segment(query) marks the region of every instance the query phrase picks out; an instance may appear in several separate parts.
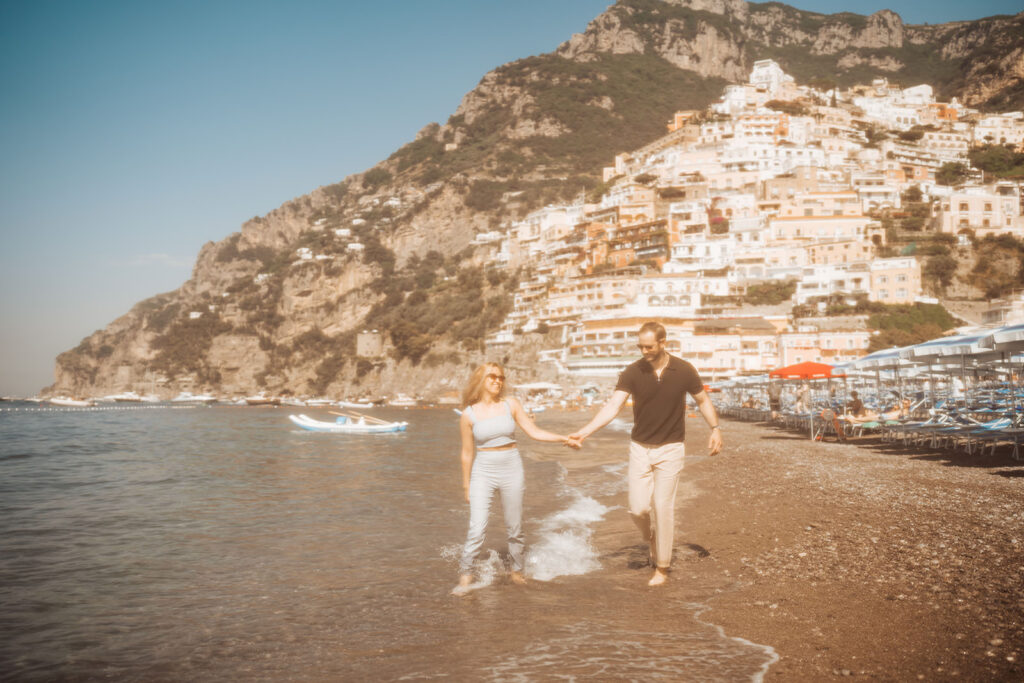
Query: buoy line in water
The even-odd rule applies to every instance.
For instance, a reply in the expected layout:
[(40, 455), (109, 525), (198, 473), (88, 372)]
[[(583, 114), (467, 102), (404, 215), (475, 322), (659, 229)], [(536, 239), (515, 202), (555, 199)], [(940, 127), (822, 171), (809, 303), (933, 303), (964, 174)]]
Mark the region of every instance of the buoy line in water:
[(0, 408), (0, 412), (95, 412), (118, 411), (129, 411), (163, 409), (193, 409), (199, 407), (194, 405), (179, 406), (161, 405), (155, 405), (153, 406), (84, 406), (80, 407), (68, 406), (46, 407), (6, 407)]

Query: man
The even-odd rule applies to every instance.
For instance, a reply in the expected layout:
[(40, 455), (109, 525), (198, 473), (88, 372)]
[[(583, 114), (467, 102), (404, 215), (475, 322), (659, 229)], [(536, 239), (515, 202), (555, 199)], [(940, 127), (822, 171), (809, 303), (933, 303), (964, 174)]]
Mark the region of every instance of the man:
[(851, 399), (848, 404), (848, 413), (856, 417), (863, 417), (865, 413), (865, 407), (856, 390), (851, 392)]
[(571, 442), (579, 443), (614, 419), (629, 397), (633, 397), (634, 425), (631, 436), (629, 467), (629, 510), (645, 541), (650, 544), (650, 556), (656, 570), (647, 585), (656, 586), (665, 583), (672, 556), (675, 499), (679, 474), (683, 470), (686, 394), (692, 394), (703, 417), (712, 428), (709, 444), (710, 455), (718, 454), (723, 446), (716, 411), (703, 387), (700, 376), (691, 364), (666, 352), (666, 330), (660, 323), (648, 322), (639, 329), (638, 345), (643, 357), (626, 368), (620, 375), (613, 395), (586, 426), (569, 436)]
[(777, 381), (770, 381), (767, 391), (769, 400), (769, 406), (771, 413), (771, 420), (773, 421), (777, 420), (781, 409), (781, 399), (782, 391), (781, 382)]

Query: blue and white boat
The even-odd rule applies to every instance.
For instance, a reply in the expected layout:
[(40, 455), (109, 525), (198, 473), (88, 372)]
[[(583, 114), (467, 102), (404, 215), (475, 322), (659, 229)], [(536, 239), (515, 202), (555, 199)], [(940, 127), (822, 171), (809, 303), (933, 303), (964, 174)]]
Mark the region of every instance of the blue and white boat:
[(402, 432), (406, 430), (408, 422), (376, 422), (368, 421), (364, 418), (352, 419), (344, 416), (338, 417), (335, 422), (328, 422), (313, 419), (303, 414), (289, 415), (289, 419), (296, 425), (305, 430), (322, 432), (368, 434)]

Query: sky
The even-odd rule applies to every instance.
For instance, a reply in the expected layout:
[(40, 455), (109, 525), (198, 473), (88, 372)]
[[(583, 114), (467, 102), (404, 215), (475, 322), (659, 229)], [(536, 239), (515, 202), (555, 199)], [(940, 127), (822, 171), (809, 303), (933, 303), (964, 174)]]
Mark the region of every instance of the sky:
[[(610, 5), (609, 0), (379, 0), (372, 2), (312, 0), (181, 0), (170, 3), (127, 1), (0, 0), (0, 395), (27, 396), (54, 382), (55, 357), (129, 310), (134, 303), (184, 284), (202, 244), (226, 238), (251, 217), (266, 214), (286, 201), (370, 167), (407, 142), (428, 122), (444, 122), (485, 73), (503, 63), (553, 50)], [(894, 9), (908, 23), (937, 23), (1022, 11), (1022, 0), (855, 2), (839, 0), (799, 0), (792, 6), (824, 13)]]

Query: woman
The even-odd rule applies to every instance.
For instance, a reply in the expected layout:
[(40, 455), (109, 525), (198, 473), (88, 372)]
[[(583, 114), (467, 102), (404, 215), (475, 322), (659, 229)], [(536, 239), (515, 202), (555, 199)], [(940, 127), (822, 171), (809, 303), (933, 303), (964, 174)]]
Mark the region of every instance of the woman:
[(495, 363), (485, 363), (474, 371), (463, 392), (463, 411), (460, 419), (462, 476), (465, 496), (470, 505), (470, 525), (460, 563), (459, 585), (453, 592), (459, 593), (472, 583), (472, 563), (483, 542), (494, 489), (500, 489), (508, 539), (508, 549), (511, 560), (511, 581), (523, 585), (524, 542), (521, 523), (524, 482), (523, 466), (514, 437), (516, 423), (528, 435), (536, 440), (568, 443), (568, 437), (543, 430), (536, 426), (515, 398), (504, 398), (506, 376), (501, 366)]

